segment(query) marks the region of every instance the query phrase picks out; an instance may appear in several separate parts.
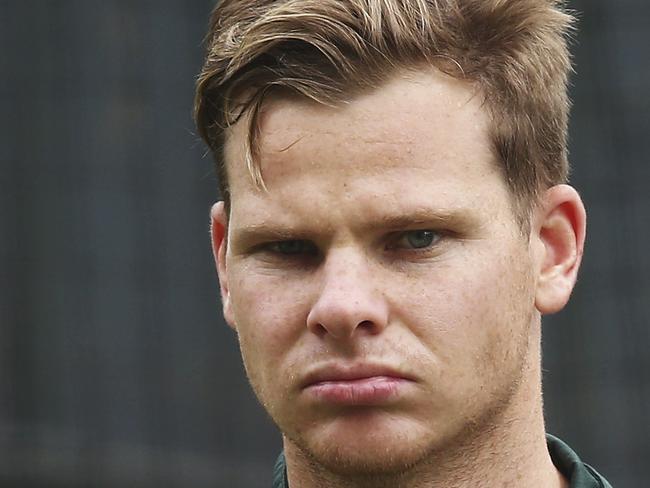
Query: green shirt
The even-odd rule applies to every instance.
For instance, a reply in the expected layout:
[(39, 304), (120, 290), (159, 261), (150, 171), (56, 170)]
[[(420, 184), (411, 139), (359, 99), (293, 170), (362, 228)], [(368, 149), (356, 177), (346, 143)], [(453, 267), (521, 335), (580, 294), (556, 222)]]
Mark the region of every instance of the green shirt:
[[(598, 473), (590, 466), (582, 462), (576, 453), (567, 445), (556, 437), (547, 434), (547, 444), (550, 455), (555, 466), (570, 482), (570, 488), (612, 488), (610, 484)], [(277, 461), (274, 470), (273, 483), (272, 488), (289, 488), (286, 472), (286, 467), (284, 455), (282, 452)]]

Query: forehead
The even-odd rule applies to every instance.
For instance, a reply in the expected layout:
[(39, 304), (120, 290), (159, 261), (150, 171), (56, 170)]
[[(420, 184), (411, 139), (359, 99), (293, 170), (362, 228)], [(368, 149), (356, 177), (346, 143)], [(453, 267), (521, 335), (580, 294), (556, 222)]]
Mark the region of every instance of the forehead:
[[(261, 205), (273, 195), (286, 195), (304, 188), (303, 183), (309, 178), (310, 190), (331, 194), (336, 190), (340, 199), (353, 194), (357, 187), (374, 188), (376, 195), (389, 196), (398, 189), (400, 180), (409, 187), (399, 189), (417, 192), (423, 185), (430, 194), (433, 189), (440, 194), (452, 194), (460, 186), (467, 187), (489, 174), (498, 172), (488, 134), (489, 118), (482, 102), (482, 96), (473, 86), (433, 70), (410, 72), (395, 77), (385, 85), (337, 107), (328, 107), (304, 100), (282, 98), (269, 100), (260, 116), (260, 129), (258, 161), (268, 194), (255, 187), (245, 163), (245, 143), (248, 137), (248, 125), (244, 119), (232, 128), (227, 136), (225, 150), (232, 205), (245, 198), (250, 204)], [(314, 187), (313, 178), (322, 180), (319, 188)], [(419, 177), (406, 180), (403, 176), (415, 174)]]
[[(403, 144), (422, 143), (423, 137), (454, 136), (462, 138), (468, 123), (480, 131), (487, 126), (487, 114), (482, 104), (483, 98), (478, 86), (451, 77), (434, 68), (418, 71), (405, 71), (395, 76), (382, 86), (342, 103), (337, 107), (328, 107), (303, 98), (285, 96), (268, 98), (261, 109), (259, 119), (261, 151), (258, 160), (263, 165), (310, 135), (320, 137), (325, 134), (345, 140), (365, 139), (388, 145), (392, 143)], [(225, 159), (231, 173), (243, 167), (245, 141), (249, 136), (249, 117), (243, 118), (226, 132), (225, 145)]]

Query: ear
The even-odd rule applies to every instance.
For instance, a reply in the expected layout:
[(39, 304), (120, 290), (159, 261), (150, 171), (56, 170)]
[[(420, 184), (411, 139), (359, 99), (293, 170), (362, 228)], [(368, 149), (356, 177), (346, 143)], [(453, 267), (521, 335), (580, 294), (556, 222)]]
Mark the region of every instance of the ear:
[(225, 209), (224, 202), (221, 201), (214, 204), (211, 209), (211, 239), (214, 258), (219, 280), (223, 309), (223, 314), (226, 321), (230, 327), (235, 328), (229, 292), (226, 262), (228, 235), (228, 216)]
[(534, 212), (533, 231), (538, 244), (538, 277), (535, 300), (536, 307), (541, 314), (549, 314), (557, 312), (565, 306), (574, 287), (583, 253), (586, 230), (586, 213), (581, 198), (575, 189), (567, 185), (558, 185), (547, 189)]

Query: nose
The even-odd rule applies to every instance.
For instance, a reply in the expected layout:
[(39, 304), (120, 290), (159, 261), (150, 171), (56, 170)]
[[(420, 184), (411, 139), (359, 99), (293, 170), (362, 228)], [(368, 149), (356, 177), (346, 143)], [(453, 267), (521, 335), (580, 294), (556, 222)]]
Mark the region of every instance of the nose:
[(319, 292), (307, 318), (308, 329), (319, 336), (328, 335), (338, 340), (345, 340), (361, 332), (369, 334), (379, 334), (388, 324), (388, 308), (380, 290), (381, 286), (379, 272), (370, 264), (365, 256), (343, 251), (338, 253), (331, 252), (326, 258), (323, 265)]

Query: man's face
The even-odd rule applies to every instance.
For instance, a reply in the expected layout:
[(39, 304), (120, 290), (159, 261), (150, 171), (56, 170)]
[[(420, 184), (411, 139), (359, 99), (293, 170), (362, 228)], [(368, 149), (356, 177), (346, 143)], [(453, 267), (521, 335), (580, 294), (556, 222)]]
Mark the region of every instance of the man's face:
[[(235, 127), (225, 147), (232, 199), (229, 220), (218, 210), (216, 240), (226, 320), (237, 330), (246, 370), (255, 392), (285, 436), (287, 449), (296, 449), (335, 471), (400, 469), (489, 426), (518, 398), (517, 393), (530, 377), (530, 365), (538, 360), (535, 343), (540, 314), (535, 310), (535, 267), (527, 236), (522, 236), (511, 207), (511, 198), (491, 151), (486, 112), (470, 86), (431, 70), (402, 77), (337, 109), (296, 100), (270, 101), (262, 117), (260, 161), (268, 192), (256, 190), (243, 161), (246, 124)], [(226, 231), (226, 239), (219, 239), (219, 228)]]

